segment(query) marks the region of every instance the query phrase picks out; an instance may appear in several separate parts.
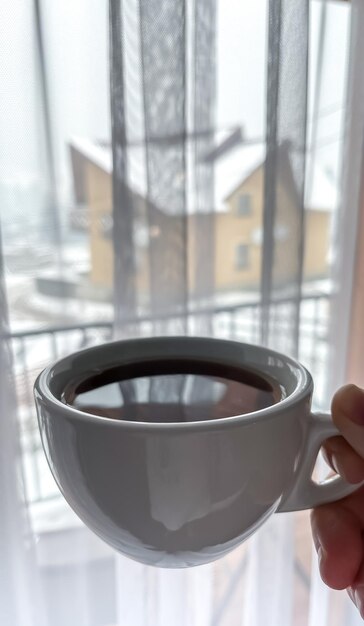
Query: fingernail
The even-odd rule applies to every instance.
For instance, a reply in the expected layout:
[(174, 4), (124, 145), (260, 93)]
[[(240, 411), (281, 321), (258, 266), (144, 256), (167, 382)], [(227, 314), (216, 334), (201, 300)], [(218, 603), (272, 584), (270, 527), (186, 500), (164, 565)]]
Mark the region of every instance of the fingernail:
[(345, 416), (353, 422), (359, 425), (364, 425), (364, 391), (358, 387), (353, 385), (350, 393), (349, 393), (345, 403), (345, 409), (344, 407)]
[(338, 464), (337, 459), (335, 455), (336, 454), (332, 454), (330, 460), (332, 466), (336, 473), (339, 474), (340, 472), (338, 468)]
[(318, 556), (318, 561), (319, 569), (321, 570), (322, 565), (324, 562), (326, 557), (326, 553), (322, 547), (321, 544), (318, 548), (317, 552)]
[(363, 593), (364, 589), (360, 590), (356, 590), (354, 593), (354, 601), (359, 611), (362, 618), (364, 618), (364, 598)]
[(321, 547), (321, 543), (319, 539), (319, 538), (315, 532), (312, 536), (314, 545), (317, 555), (319, 551), (319, 550)]

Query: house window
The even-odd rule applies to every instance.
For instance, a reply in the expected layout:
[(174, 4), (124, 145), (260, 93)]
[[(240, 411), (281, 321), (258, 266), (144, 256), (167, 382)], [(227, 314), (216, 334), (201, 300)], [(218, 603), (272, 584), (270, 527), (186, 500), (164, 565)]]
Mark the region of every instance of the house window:
[(235, 261), (236, 269), (240, 270), (247, 269), (249, 266), (249, 246), (245, 244), (239, 244), (236, 246), (235, 253)]
[(103, 238), (107, 239), (111, 239), (112, 238), (113, 228), (113, 219), (112, 215), (108, 214), (103, 214), (99, 219), (100, 230), (100, 234)]
[(241, 216), (245, 216), (250, 215), (252, 211), (252, 207), (251, 196), (250, 194), (241, 194), (238, 198), (238, 215)]

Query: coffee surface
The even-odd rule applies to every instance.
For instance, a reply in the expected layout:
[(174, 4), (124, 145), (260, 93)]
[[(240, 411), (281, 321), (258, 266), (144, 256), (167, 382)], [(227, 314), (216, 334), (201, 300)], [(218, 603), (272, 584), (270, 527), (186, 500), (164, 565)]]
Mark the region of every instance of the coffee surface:
[(278, 383), (252, 370), (203, 361), (171, 360), (149, 361), (129, 364), (108, 369), (69, 386), (63, 396), (63, 401), (84, 412), (113, 419), (129, 421), (171, 423), (211, 420), (249, 413), (265, 408), (279, 401), (282, 397), (282, 392)]

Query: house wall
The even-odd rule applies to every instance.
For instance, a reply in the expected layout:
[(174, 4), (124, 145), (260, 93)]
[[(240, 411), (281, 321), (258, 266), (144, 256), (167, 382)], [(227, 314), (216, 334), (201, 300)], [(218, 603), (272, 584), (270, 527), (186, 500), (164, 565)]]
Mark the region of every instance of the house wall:
[[(89, 208), (89, 223), (91, 266), (90, 279), (95, 286), (104, 287), (112, 289), (114, 265), (112, 236), (105, 236), (102, 225), (103, 218), (112, 217), (112, 176), (91, 162), (86, 160), (85, 169), (85, 182), (87, 203)], [(147, 292), (149, 278), (148, 261), (148, 249), (142, 246), (136, 246), (136, 273), (137, 289), (143, 293)]]
[(329, 268), (328, 261), (328, 253), (330, 241), (330, 213), (326, 211), (306, 210), (306, 230), (304, 267), (304, 275), (306, 279), (313, 279), (328, 275)]
[[(216, 287), (221, 290), (251, 287), (256, 288), (260, 285), (262, 259), (261, 248), (263, 233), (263, 200), (264, 178), (263, 167), (251, 176), (234, 192), (228, 202), (228, 213), (216, 215), (216, 245), (217, 257), (215, 275)], [(297, 244), (300, 238), (300, 222), (295, 199), (280, 183), (277, 190), (277, 234), (281, 239), (275, 250), (273, 272), (274, 284), (284, 284), (295, 278), (299, 261)], [(328, 271), (328, 254), (330, 230), (330, 215), (327, 211), (306, 210), (304, 276), (309, 280), (326, 276)], [(246, 269), (238, 269), (236, 265), (236, 248), (240, 244), (249, 245), (250, 264)], [(238, 211), (239, 196), (243, 194), (251, 194), (252, 212), (250, 216), (239, 216)]]
[(88, 161), (85, 168), (85, 180), (86, 194), (90, 217), (89, 222), (91, 265), (91, 280), (95, 285), (99, 286), (112, 288), (113, 282), (113, 248), (112, 239), (104, 236), (102, 229), (102, 219), (106, 216), (111, 216), (112, 210), (112, 180), (110, 175), (92, 163)]
[[(263, 200), (262, 196), (263, 184), (263, 173), (261, 169), (255, 171), (231, 197), (227, 205), (227, 212), (216, 214), (216, 253), (215, 276), (215, 285), (218, 290), (226, 290), (243, 286), (255, 286), (259, 283), (261, 268), (261, 255), (260, 246), (252, 242), (252, 235), (262, 229), (262, 212)], [(249, 244), (250, 255), (250, 263), (246, 269), (238, 269), (236, 265), (236, 249), (239, 244)], [(252, 213), (247, 216), (239, 216), (238, 209), (239, 196), (243, 193), (251, 194), (252, 201)]]
[[(215, 289), (216, 258), (215, 254), (215, 250), (217, 238), (217, 215), (210, 213), (204, 214), (191, 214), (187, 216), (187, 268), (189, 293), (198, 297), (203, 297), (212, 293)], [(206, 237), (204, 241), (201, 241), (202, 237)]]
[[(262, 167), (253, 173), (232, 195), (228, 201), (229, 210), (227, 214), (217, 215), (217, 249), (216, 282), (218, 289), (257, 288), (260, 283), (261, 275), (263, 232), (263, 205), (264, 171)], [(275, 284), (283, 284), (295, 277), (298, 267), (297, 244), (299, 236), (299, 216), (293, 195), (280, 183), (277, 189), (276, 207), (277, 215), (276, 223), (277, 229), (276, 236), (280, 238), (279, 245), (276, 246), (274, 258), (273, 275)], [(245, 244), (249, 246), (249, 265), (244, 269), (239, 269), (236, 265), (236, 249), (239, 244)], [(238, 210), (239, 197), (243, 194), (251, 195), (252, 209), (251, 215), (239, 217)]]

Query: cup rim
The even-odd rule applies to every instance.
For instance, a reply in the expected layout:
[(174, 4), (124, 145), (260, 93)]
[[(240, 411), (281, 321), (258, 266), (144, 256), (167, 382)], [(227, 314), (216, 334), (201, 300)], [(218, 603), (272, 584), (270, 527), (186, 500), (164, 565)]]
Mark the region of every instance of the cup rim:
[[(163, 337), (139, 338), (124, 339), (105, 343), (80, 350), (58, 360), (43, 370), (36, 379), (34, 385), (34, 394), (36, 401), (40, 400), (49, 409), (54, 409), (65, 417), (69, 419), (97, 424), (107, 423), (109, 427), (122, 428), (127, 430), (161, 432), (209, 431), (223, 427), (233, 427), (251, 424), (255, 422), (277, 417), (291, 408), (301, 401), (311, 397), (313, 390), (313, 382), (311, 374), (303, 365), (293, 358), (271, 349), (262, 346), (229, 340), (206, 337), (178, 336), (165, 336)], [(180, 341), (185, 340), (192, 341), (213, 342), (215, 346), (232, 344), (266, 353), (282, 361), (291, 366), (292, 376), (295, 369), (298, 373), (295, 387), (290, 395), (271, 406), (252, 412), (238, 415), (207, 420), (184, 422), (149, 422), (118, 420), (84, 412), (64, 403), (51, 392), (48, 384), (54, 373), (55, 368), (65, 364), (77, 355), (97, 352), (106, 347), (116, 349), (121, 344), (147, 342)], [(227, 363), (227, 359), (220, 359), (220, 363)]]

